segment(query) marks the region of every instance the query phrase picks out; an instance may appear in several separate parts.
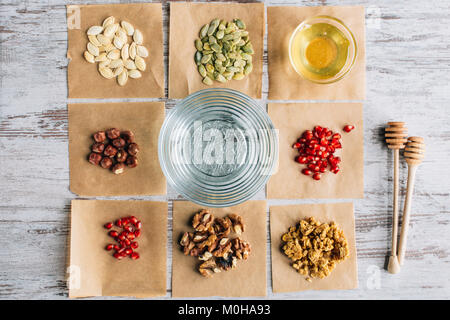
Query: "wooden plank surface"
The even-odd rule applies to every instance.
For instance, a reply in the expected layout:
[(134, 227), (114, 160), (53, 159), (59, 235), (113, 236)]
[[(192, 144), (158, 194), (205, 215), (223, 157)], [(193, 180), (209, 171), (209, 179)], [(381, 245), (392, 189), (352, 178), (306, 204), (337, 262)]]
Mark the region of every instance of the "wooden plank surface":
[[(367, 99), (364, 103), (365, 141), (365, 199), (355, 201), (356, 235), (358, 251), (359, 289), (350, 291), (321, 291), (273, 295), (271, 288), (270, 250), (267, 250), (268, 275), (268, 298), (319, 299), (349, 298), (366, 299), (450, 298), (450, 170), (447, 161), (450, 155), (449, 103), (450, 89), (450, 38), (447, 33), (450, 22), (450, 3), (442, 0), (378, 1), (277, 0), (265, 2), (269, 5), (366, 5)], [(0, 4), (0, 233), (0, 299), (39, 298), (67, 298), (65, 279), (66, 246), (70, 200), (77, 197), (69, 191), (67, 116), (67, 98), (66, 69), (67, 37), (65, 11), (66, 0), (3, 0)], [(385, 269), (386, 257), (390, 249), (392, 187), (391, 172), (392, 158), (383, 141), (383, 125), (389, 120), (402, 120), (407, 122), (410, 134), (424, 137), (427, 145), (426, 159), (418, 170), (406, 261), (400, 275), (389, 275)], [(169, 200), (169, 254), (171, 250), (171, 200), (181, 198), (170, 187), (167, 197), (118, 198), (126, 199)], [(264, 56), (263, 98), (260, 103), (267, 103), (267, 52)], [(168, 2), (163, 0), (165, 42), (168, 38)], [(69, 4), (131, 2), (132, 1), (70, 1)], [(170, 296), (171, 256), (168, 260), (167, 300)], [(406, 165), (402, 162), (401, 174), (402, 194), (406, 181)], [(312, 202), (295, 200), (289, 201), (269, 201), (269, 205)], [(169, 110), (176, 101), (164, 99)], [(262, 190), (254, 199), (265, 199)], [(144, 99), (129, 99), (125, 101), (148, 101)], [(92, 100), (76, 100), (76, 102), (92, 102)]]

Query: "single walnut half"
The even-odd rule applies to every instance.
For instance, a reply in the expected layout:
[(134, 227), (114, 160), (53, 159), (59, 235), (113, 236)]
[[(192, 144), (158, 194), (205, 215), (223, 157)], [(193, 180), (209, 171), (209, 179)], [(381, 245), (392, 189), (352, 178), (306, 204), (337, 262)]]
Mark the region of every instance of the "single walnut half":
[(203, 276), (207, 277), (211, 277), (214, 273), (218, 273), (222, 271), (220, 269), (213, 258), (202, 263), (199, 267), (199, 271)]
[(207, 210), (202, 210), (194, 216), (192, 223), (192, 225), (196, 231), (202, 232), (206, 231), (210, 228), (214, 221), (214, 216)]
[(245, 231), (245, 225), (243, 221), (242, 217), (236, 214), (229, 214), (228, 216), (231, 221), (234, 231), (239, 235), (243, 232)]

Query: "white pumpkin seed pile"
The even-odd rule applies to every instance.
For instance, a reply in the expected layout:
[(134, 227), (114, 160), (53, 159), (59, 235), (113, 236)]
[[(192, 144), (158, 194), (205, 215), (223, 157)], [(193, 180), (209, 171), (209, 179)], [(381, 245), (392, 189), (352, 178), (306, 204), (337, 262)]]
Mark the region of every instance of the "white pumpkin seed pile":
[(246, 75), (250, 74), (253, 68), (252, 61), (252, 57), (254, 50), (249, 38), (249, 32), (245, 30), (246, 26), (242, 20), (236, 19), (230, 22), (216, 18), (201, 28), (199, 35), (199, 39), (195, 39), (195, 46), (197, 50), (194, 57), (194, 60), (198, 67), (199, 72), (203, 78), (203, 83), (207, 85), (212, 85), (214, 80), (224, 83), (232, 79), (237, 80), (243, 79)]
[(131, 23), (124, 21), (117, 23), (115, 17), (112, 16), (105, 19), (102, 26), (93, 26), (88, 29), (87, 34), (89, 41), (87, 45), (87, 51), (84, 52), (85, 59), (90, 63), (94, 63), (98, 62), (98, 71), (104, 78), (111, 79), (117, 77), (117, 81), (120, 86), (124, 86), (130, 78), (136, 79), (142, 76), (141, 72), (146, 70), (146, 65), (144, 58), (148, 57), (148, 50), (143, 44), (143, 34), (137, 29), (135, 29)]

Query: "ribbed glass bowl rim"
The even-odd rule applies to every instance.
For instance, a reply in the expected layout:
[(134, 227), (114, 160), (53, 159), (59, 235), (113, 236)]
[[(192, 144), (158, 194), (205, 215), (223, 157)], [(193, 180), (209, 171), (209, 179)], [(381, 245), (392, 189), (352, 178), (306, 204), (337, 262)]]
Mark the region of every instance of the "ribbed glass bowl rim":
[[(325, 15), (319, 15), (317, 16), (309, 17), (299, 24), (296, 28), (292, 33), (289, 42), (289, 46), (288, 50), (290, 63), (293, 69), (303, 78), (314, 83), (321, 84), (327, 84), (334, 83), (340, 80), (346, 76), (352, 69), (356, 61), (358, 54), (358, 47), (356, 39), (354, 35), (350, 29), (343, 21), (337, 18), (331, 16)], [(353, 48), (353, 54), (340, 71), (335, 76), (328, 79), (319, 80), (315, 79), (311, 79), (307, 77), (298, 70), (295, 66), (291, 52), (293, 41), (297, 33), (302, 29), (308, 24), (313, 24), (324, 21), (330, 23), (335, 23), (339, 27), (340, 31), (344, 33), (350, 42), (350, 43)]]
[[(257, 102), (245, 94), (232, 89), (222, 88), (212, 88), (201, 90), (191, 94), (176, 103), (176, 106), (169, 113), (164, 121), (159, 134), (158, 143), (158, 156), (161, 168), (167, 180), (168, 184), (186, 199), (203, 206), (212, 207), (227, 207), (237, 205), (250, 199), (265, 186), (273, 171), (278, 161), (278, 137), (274, 126), (270, 118), (264, 108), (260, 106)], [(196, 198), (176, 182), (176, 173), (169, 170), (169, 164), (165, 161), (170, 161), (169, 148), (166, 144), (170, 135), (170, 130), (177, 125), (173, 123), (179, 116), (192, 110), (192, 102), (200, 102), (206, 99), (214, 97), (232, 99), (240, 105), (243, 111), (246, 108), (252, 108), (253, 115), (259, 117), (259, 121), (265, 125), (265, 129), (272, 133), (267, 136), (267, 146), (264, 146), (270, 158), (267, 162), (268, 167), (263, 169), (271, 174), (261, 174), (259, 178), (251, 189), (251, 192), (245, 192), (243, 197), (241, 191), (237, 199), (220, 202), (214, 202), (205, 198)], [(261, 155), (264, 148), (260, 148), (260, 155)]]

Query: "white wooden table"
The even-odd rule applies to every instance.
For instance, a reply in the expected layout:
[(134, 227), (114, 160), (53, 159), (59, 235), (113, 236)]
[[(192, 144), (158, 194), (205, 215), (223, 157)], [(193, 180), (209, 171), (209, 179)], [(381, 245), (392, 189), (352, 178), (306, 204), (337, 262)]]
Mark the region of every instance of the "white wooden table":
[[(448, 32), (450, 21), (450, 0), (370, 1), (336, 1), (279, 0), (265, 2), (269, 5), (365, 5), (367, 9), (367, 99), (364, 104), (365, 138), (365, 199), (355, 201), (359, 276), (359, 289), (350, 291), (324, 291), (283, 294), (273, 294), (271, 288), (270, 250), (267, 251), (268, 274), (268, 298), (319, 299), (349, 298), (364, 299), (450, 298), (450, 166), (448, 162), (450, 154), (449, 104), (450, 100), (450, 39)], [(70, 200), (77, 197), (69, 191), (67, 102), (67, 61), (66, 57), (67, 41), (65, 4), (129, 2), (124, 1), (2, 0), (0, 4), (0, 85), (0, 298), (8, 299), (29, 298), (66, 298), (65, 266)], [(400, 274), (394, 276), (385, 272), (385, 261), (390, 249), (392, 187), (391, 174), (392, 158), (383, 141), (383, 127), (386, 121), (395, 119), (407, 121), (410, 134), (422, 136), (426, 139), (427, 151), (426, 157), (418, 172), (406, 262)], [(120, 198), (129, 199), (170, 200), (181, 198), (170, 188), (167, 197)], [(166, 298), (170, 298), (171, 252), (171, 239), (168, 239), (168, 290)], [(265, 54), (263, 97), (261, 104), (267, 103), (267, 54)], [(168, 2), (163, 0), (165, 40), (168, 32)], [(309, 202), (308, 201), (268, 201), (269, 205)], [(405, 185), (406, 165), (402, 163), (401, 182)], [(168, 109), (173, 108), (175, 101), (164, 99)], [(264, 199), (264, 192), (260, 192), (254, 199)], [(77, 100), (77, 102), (88, 102), (93, 100)]]

